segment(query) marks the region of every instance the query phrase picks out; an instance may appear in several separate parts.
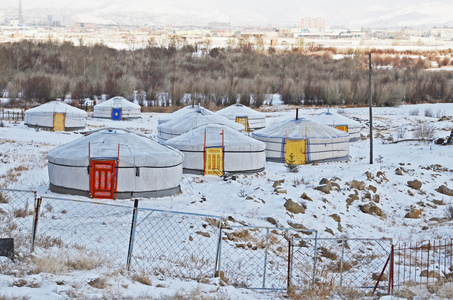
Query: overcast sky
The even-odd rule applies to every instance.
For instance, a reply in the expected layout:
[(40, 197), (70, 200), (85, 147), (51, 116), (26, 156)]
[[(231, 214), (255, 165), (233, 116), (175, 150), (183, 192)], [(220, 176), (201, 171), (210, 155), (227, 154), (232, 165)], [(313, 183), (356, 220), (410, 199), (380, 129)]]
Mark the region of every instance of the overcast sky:
[[(380, 0), (376, 1), (366, 0), (344, 0), (340, 1), (324, 0), (282, 0), (276, 1), (248, 0), (132, 0), (22, 0), (23, 10), (41, 7), (65, 8), (69, 10), (85, 10), (93, 13), (100, 10), (104, 12), (117, 11), (142, 11), (160, 13), (182, 13), (190, 15), (206, 15), (214, 17), (218, 16), (220, 22), (230, 18), (233, 22), (268, 23), (298, 23), (303, 16), (315, 17), (324, 17), (329, 24), (340, 24), (361, 23), (384, 16), (394, 16), (394, 14), (403, 14), (416, 19), (418, 15), (429, 12), (430, 8), (436, 6), (438, 11), (430, 14), (434, 16), (438, 14), (451, 15), (453, 21), (453, 0), (428, 1), (424, 0)], [(0, 7), (18, 7), (19, 0), (0, 0)]]

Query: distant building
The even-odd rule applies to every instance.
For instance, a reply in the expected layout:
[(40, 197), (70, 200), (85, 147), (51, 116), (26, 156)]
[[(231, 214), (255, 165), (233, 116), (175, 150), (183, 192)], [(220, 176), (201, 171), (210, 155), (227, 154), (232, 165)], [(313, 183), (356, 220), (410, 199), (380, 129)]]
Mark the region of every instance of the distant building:
[(72, 23), (72, 21), (71, 16), (67, 15), (49, 15), (47, 19), (48, 19), (48, 25), (52, 27), (66, 27), (71, 25)]
[(326, 30), (327, 26), (326, 25), (326, 20), (323, 18), (318, 17), (318, 18), (305, 17), (301, 19), (301, 29), (310, 30), (318, 30), (322, 31)]
[(439, 38), (445, 40), (452, 40), (453, 38), (453, 28), (433, 28), (431, 31), (431, 35), (437, 38)]

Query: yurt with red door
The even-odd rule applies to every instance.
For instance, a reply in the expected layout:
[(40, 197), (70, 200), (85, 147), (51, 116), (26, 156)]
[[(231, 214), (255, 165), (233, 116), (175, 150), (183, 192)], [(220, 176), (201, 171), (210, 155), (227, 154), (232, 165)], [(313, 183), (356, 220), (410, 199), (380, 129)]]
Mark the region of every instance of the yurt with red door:
[(95, 198), (117, 199), (137, 197), (155, 197), (173, 195), (180, 192), (180, 183), (182, 178), (183, 154), (176, 149), (160, 144), (146, 136), (130, 130), (114, 128), (105, 128), (89, 132), (85, 136), (51, 150), (48, 154), (48, 171), (50, 182), (50, 190), (57, 193), (79, 195)]

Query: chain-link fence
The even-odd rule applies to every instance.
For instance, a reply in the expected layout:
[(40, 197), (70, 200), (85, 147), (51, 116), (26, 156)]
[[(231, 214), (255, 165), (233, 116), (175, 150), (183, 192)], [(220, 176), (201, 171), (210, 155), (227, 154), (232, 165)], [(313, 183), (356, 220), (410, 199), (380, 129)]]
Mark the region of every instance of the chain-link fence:
[[(14, 226), (14, 230), (30, 233), (32, 226), (32, 222), (36, 198), (36, 192), (34, 191), (21, 190), (5, 189), (0, 189), (0, 215), (4, 221), (5, 220), (8, 219), (11, 225), (9, 226)], [(8, 234), (8, 230), (0, 231), (0, 237), (4, 237)]]
[[(331, 294), (332, 293), (337, 293), (344, 296), (352, 295), (356, 296), (360, 295), (364, 296), (373, 292), (375, 288), (387, 292), (388, 288), (389, 273), (389, 269), (384, 269), (391, 253), (392, 240), (388, 239), (347, 239), (302, 238), (298, 239), (294, 239), (292, 245), (292, 279), (291, 284), (294, 289), (304, 289), (316, 287), (319, 293)], [(378, 281), (380, 284), (376, 285)]]
[(290, 264), (290, 240), (296, 237), (300, 237), (303, 233), (308, 234), (312, 234), (316, 237), (316, 231), (306, 230), (300, 230), (277, 228), (236, 226), (226, 226), (222, 231), (222, 239), (220, 257), (220, 274), (226, 282), (232, 285), (246, 288), (259, 289), (286, 289), (291, 279)]

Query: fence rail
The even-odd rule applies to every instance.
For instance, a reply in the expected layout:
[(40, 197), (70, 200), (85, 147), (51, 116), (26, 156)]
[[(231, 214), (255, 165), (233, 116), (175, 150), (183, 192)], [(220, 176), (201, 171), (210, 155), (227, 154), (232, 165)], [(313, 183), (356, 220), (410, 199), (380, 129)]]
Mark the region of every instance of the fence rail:
[[(205, 277), (219, 277), (230, 285), (253, 289), (294, 291), (298, 293), (319, 291), (347, 296), (351, 294), (371, 295), (374, 287), (386, 294), (392, 280), (391, 268), (385, 268), (392, 252), (392, 241), (388, 239), (320, 239), (315, 230), (304, 230), (236, 225), (234, 221), (217, 216), (143, 208), (139, 207), (140, 200), (135, 200), (133, 206), (46, 196), (39, 196), (35, 191), (8, 190), (0, 189), (0, 221), (8, 220), (2, 224), (11, 224), (11, 230), (0, 230), (0, 237), (19, 237), (22, 247), (39, 254), (56, 257), (69, 253), (76, 254), (82, 252), (94, 257), (98, 257), (117, 267), (140, 273), (192, 279), (201, 279)], [(431, 245), (431, 260), (434, 250), (439, 251), (437, 246)], [(403, 282), (397, 279), (397, 286)]]
[(0, 120), (19, 121), (23, 121), (24, 119), (24, 110), (19, 111), (15, 110), (7, 109), (1, 109), (0, 112)]

